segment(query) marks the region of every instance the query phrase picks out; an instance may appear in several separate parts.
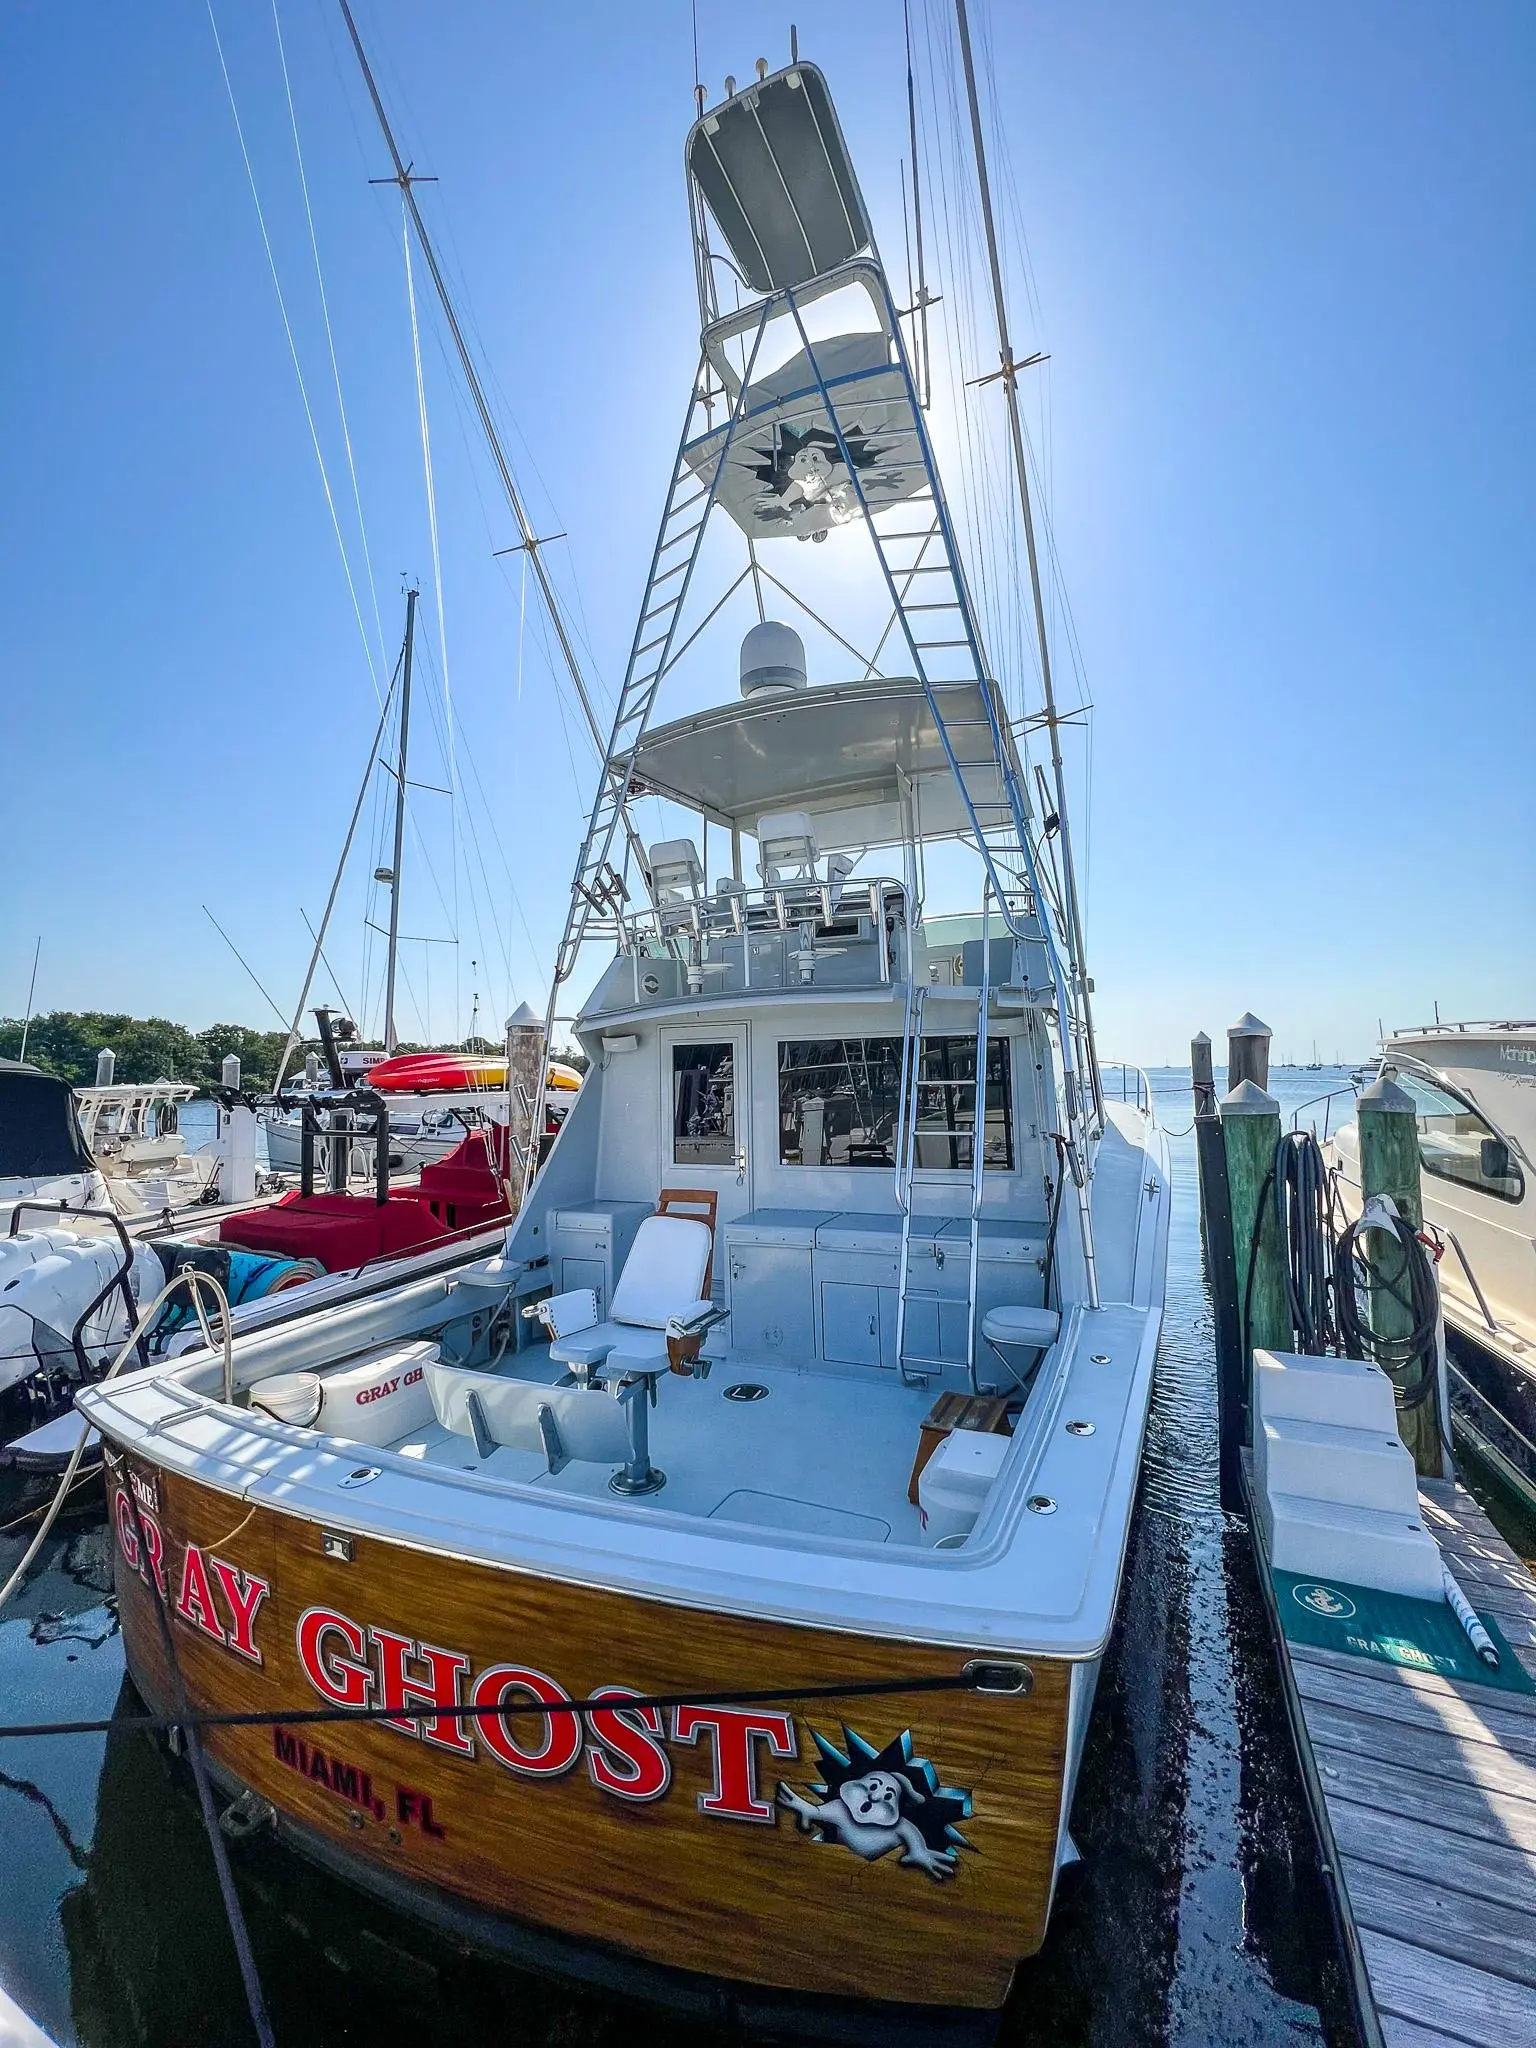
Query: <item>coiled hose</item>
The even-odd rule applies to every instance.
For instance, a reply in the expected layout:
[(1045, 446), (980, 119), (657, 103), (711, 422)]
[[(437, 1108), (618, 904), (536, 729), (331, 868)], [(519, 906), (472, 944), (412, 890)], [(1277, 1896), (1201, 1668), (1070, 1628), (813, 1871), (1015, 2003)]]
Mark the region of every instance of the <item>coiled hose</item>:
[[(1431, 1262), (1412, 1224), (1384, 1197), (1368, 1200), (1359, 1218), (1339, 1233), (1334, 1250), (1333, 1292), (1339, 1339), (1347, 1355), (1374, 1361), (1391, 1377), (1399, 1409), (1416, 1410), (1434, 1395), (1438, 1377), (1439, 1296)], [(1360, 1313), (1360, 1295), (1368, 1286), (1385, 1293), (1410, 1312), (1411, 1326), (1405, 1335), (1393, 1338), (1372, 1330)], [(1362, 1238), (1371, 1230), (1395, 1239), (1402, 1256), (1395, 1270), (1386, 1269), (1379, 1255), (1368, 1272), (1360, 1248)]]

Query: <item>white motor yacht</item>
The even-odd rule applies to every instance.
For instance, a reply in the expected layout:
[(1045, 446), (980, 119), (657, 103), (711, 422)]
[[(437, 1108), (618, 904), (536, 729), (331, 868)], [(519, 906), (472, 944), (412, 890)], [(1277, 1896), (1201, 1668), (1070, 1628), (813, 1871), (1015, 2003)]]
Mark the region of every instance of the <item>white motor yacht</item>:
[[(1454, 1424), (1517, 1491), (1536, 1507), (1536, 1021), (1444, 1023), (1396, 1031), (1383, 1042), (1383, 1060), (1417, 1109), (1423, 1214), (1444, 1247), (1437, 1272), (1453, 1356), (1448, 1360)], [(1359, 1204), (1358, 1126), (1349, 1123), (1333, 1139), (1347, 1206), (1355, 1214)]]

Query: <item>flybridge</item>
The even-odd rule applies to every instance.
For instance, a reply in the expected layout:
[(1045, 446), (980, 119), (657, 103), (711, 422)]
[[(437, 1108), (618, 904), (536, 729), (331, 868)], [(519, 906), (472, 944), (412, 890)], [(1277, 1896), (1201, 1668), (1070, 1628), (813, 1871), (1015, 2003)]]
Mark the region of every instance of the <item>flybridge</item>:
[[(733, 886), (743, 886), (741, 836), (792, 813), (848, 874), (860, 854), (880, 846), (902, 848), (908, 923), (921, 916), (923, 840), (957, 837), (979, 854), (988, 913), (1009, 940), (1044, 951), (1060, 1052), (1070, 1160), (1089, 1240), (1086, 1198), (1094, 1132), (1102, 1117), (1060, 775), (1048, 827), (1036, 819), (1014, 726), (986, 654), (895, 303), (824, 77), (799, 59), (699, 115), (687, 143), (688, 187), (701, 320), (701, 354), (552, 981), (547, 1031), (588, 938), (634, 943), (625, 907), (643, 890), (659, 920), (666, 909), (629, 809), (634, 797), (652, 791), (731, 829)], [(831, 687), (807, 688), (804, 672), (748, 692), (749, 704), (652, 729), (664, 682), (732, 599), (750, 584), (761, 635), (784, 631), (767, 614), (769, 592), (786, 600), (864, 670)], [(867, 655), (856, 645), (857, 615), (840, 628), (788, 580), (806, 557), (775, 544), (826, 540), (847, 537), (838, 602), (856, 607), (858, 579), (890, 614)], [(703, 589), (723, 551), (703, 544), (717, 506), (745, 544), (746, 562), (722, 591)], [(722, 312), (716, 283), (722, 268), (755, 296)]]

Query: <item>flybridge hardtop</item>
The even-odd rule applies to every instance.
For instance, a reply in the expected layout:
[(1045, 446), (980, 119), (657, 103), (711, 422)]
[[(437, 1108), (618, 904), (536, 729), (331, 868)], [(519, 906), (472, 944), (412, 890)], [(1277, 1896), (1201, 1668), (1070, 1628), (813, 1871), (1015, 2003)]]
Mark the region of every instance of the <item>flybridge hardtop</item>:
[[(886, 274), (821, 73), (797, 62), (700, 115), (687, 144), (702, 354), (557, 959), (545, 1043), (586, 948), (600, 956), (572, 1029), (590, 1065), (498, 1256), (233, 1345), (232, 1353), (82, 1397), (107, 1446), (123, 1625), (134, 1679), (149, 1700), (338, 1709), (322, 1743), (282, 1725), (207, 1728), (209, 1759), (296, 1843), (477, 1941), (558, 1946), (562, 1966), (698, 2001), (697, 1978), (727, 1979), (737, 2010), (882, 2035), (881, 2004), (992, 2014), (1045, 1932), (1134, 1502), (1164, 1287), (1169, 1169), (1149, 1105), (1100, 1098), (1062, 820), (1047, 832), (1028, 806), (1016, 686), (988, 666)], [(929, 916), (939, 840), (971, 849), (967, 917)], [(723, 313), (715, 281), (726, 264), (757, 298)], [(661, 689), (688, 656), (695, 681), (663, 722)]]

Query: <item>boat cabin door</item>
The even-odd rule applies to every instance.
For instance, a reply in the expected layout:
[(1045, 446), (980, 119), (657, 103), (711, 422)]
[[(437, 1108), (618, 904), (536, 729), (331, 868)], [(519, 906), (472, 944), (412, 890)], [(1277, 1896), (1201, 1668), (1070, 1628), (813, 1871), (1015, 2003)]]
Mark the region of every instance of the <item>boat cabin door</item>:
[(717, 1229), (752, 1208), (751, 1114), (747, 1027), (737, 1025), (663, 1033), (662, 1047), (663, 1185), (714, 1190), (717, 1194)]

